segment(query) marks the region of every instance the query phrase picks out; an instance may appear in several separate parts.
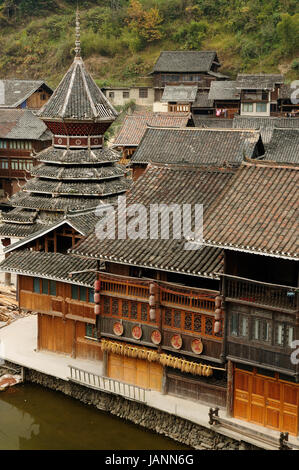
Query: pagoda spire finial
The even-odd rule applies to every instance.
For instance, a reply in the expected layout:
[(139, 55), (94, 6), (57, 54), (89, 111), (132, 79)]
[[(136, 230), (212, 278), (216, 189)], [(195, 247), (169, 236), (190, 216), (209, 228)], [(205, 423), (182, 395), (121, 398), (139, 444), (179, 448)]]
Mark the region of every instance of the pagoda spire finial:
[(76, 17), (76, 32), (75, 51), (75, 58), (81, 58), (81, 49), (80, 30), (80, 17), (79, 8), (77, 4)]

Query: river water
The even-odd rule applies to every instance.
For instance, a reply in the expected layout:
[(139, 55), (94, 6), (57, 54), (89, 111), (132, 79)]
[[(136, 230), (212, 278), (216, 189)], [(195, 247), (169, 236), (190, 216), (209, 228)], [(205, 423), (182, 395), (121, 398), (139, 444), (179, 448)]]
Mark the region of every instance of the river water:
[(188, 448), (171, 440), (134, 425), (90, 406), (85, 405), (74, 399), (34, 384), (27, 384), (13, 387), (4, 392), (0, 392), (0, 450), (149, 450), (180, 450)]

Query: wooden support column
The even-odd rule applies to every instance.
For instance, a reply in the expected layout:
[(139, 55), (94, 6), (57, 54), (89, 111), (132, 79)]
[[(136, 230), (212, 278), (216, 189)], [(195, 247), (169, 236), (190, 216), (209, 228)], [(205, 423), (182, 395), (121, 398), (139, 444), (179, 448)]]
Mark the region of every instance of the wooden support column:
[(162, 395), (167, 395), (168, 391), (168, 387), (167, 376), (166, 368), (167, 367), (163, 366), (163, 370), (162, 383), (162, 392), (161, 390)]
[[(5, 273), (5, 286), (11, 286), (11, 273)], [(11, 239), (7, 238), (3, 239), (2, 240), (2, 244), (4, 248), (8, 247), (11, 243)], [(5, 254), (5, 260), (9, 255), (10, 254)]]
[(76, 323), (77, 323), (75, 319), (73, 322), (73, 335), (72, 352), (72, 358), (76, 358)]
[(108, 353), (109, 352), (105, 351), (103, 353), (103, 376), (108, 376)]
[(227, 401), (227, 406), (226, 413), (227, 411), (227, 416), (230, 417), (233, 415), (233, 385), (234, 375), (233, 377), (234, 372), (234, 368), (233, 364), (231, 360), (229, 360), (227, 364), (227, 398), (226, 403)]

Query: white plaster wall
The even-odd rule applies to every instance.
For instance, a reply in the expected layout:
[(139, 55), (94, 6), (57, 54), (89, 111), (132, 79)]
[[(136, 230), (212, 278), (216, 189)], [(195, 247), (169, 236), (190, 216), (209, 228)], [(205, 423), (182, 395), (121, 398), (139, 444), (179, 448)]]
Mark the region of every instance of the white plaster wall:
[[(122, 89), (112, 88), (105, 91), (106, 96), (112, 104), (118, 106), (122, 106), (133, 99), (137, 105), (142, 106), (149, 106), (153, 105), (154, 101), (154, 89), (149, 87), (143, 87), (148, 89), (148, 98), (139, 98), (139, 89), (141, 88), (137, 88), (131, 87), (133, 88), (126, 88)], [(123, 91), (129, 92), (129, 98), (123, 98)], [(108, 95), (112, 92), (114, 93), (114, 98), (112, 98)]]
[(153, 105), (153, 111), (156, 112), (168, 112), (168, 103), (164, 102), (154, 102)]

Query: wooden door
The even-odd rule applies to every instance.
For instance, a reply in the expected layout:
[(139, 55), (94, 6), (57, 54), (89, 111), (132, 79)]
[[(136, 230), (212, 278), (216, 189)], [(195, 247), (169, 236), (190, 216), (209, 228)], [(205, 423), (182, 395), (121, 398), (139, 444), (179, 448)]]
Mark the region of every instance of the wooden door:
[(250, 420), (255, 423), (259, 424), (264, 425), (265, 398), (265, 382), (263, 378), (258, 376), (250, 376), (251, 386), (251, 399), (250, 416)]
[(290, 383), (277, 379), (267, 377), (249, 372), (236, 369), (234, 377), (234, 417), (258, 424), (278, 431), (287, 432), (293, 435), (298, 435), (299, 392), (299, 385)]
[(116, 354), (110, 353), (109, 352), (108, 359), (108, 369), (107, 367), (108, 377), (109, 377), (122, 381), (124, 380), (123, 373), (124, 373), (123, 362), (123, 357)]
[(236, 370), (234, 380), (234, 417), (247, 420), (249, 419), (249, 409), (248, 405), (249, 401), (250, 377), (250, 373), (245, 372)]
[(161, 391), (162, 385), (163, 367), (157, 363), (151, 363), (145, 360), (138, 359), (120, 356), (115, 354), (109, 353), (108, 360), (108, 365), (107, 372), (109, 377), (125, 382), (136, 385), (142, 388)]
[(282, 383), (282, 399), (283, 403), (282, 410), (282, 428), (288, 431), (292, 434), (297, 435), (298, 433), (298, 422), (299, 400), (299, 386), (291, 385), (286, 383)]
[(280, 430), (280, 411), (282, 398), (281, 395), (281, 384), (277, 381), (272, 380), (268, 379), (264, 379), (265, 385), (265, 426), (276, 430)]
[(152, 362), (153, 363), (149, 363), (149, 388), (153, 390), (160, 391), (161, 391), (162, 385), (163, 372), (163, 368), (161, 364)]

